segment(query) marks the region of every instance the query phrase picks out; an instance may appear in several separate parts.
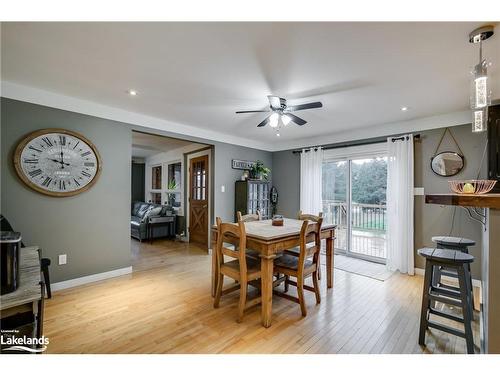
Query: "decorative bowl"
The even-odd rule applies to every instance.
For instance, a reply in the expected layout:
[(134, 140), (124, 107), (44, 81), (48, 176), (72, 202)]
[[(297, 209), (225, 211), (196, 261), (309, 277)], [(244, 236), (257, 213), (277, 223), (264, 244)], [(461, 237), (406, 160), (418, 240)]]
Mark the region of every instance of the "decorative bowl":
[(464, 180), (462, 181), (448, 181), (451, 190), (458, 194), (470, 194), (472, 195), (485, 194), (492, 190), (495, 185), (497, 181), (495, 180)]

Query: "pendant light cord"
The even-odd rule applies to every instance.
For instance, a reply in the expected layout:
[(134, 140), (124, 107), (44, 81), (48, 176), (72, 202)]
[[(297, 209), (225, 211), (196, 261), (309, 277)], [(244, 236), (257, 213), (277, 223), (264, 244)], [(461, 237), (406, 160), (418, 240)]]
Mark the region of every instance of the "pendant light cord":
[(482, 166), (483, 165), (486, 153), (488, 144), (488, 137), (486, 140), (484, 149), (481, 161), (477, 172), (476, 179), (480, 179), (479, 178), (481, 172)]

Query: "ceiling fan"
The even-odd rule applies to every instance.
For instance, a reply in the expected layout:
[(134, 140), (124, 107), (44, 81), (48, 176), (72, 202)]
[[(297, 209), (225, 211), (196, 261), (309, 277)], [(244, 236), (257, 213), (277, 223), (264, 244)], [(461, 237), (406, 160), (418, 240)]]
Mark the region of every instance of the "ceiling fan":
[[(290, 112), (302, 110), (322, 107), (322, 102), (314, 102), (290, 106), (287, 105), (287, 99), (272, 95), (268, 96), (270, 110), (260, 110), (238, 111), (236, 112), (237, 114), (244, 113), (273, 112), (262, 121), (256, 127), (262, 127), (268, 124), (279, 131), (282, 125), (287, 126), (291, 121), (300, 126), (304, 125), (308, 122)], [(279, 133), (277, 133), (278, 137)]]

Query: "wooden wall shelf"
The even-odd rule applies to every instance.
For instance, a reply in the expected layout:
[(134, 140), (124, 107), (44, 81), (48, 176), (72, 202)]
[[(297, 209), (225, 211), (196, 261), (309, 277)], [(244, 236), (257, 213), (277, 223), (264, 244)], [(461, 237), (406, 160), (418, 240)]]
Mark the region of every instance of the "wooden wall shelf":
[(456, 194), (429, 194), (425, 196), (425, 202), (431, 204), (448, 205), (465, 206), (474, 207), (493, 208), (500, 209), (500, 194), (467, 195), (463, 194), (462, 195)]

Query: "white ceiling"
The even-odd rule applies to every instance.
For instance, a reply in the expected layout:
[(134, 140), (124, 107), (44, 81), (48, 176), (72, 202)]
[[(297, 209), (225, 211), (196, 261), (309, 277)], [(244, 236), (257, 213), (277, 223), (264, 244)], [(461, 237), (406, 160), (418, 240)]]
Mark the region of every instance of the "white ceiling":
[(189, 145), (194, 145), (195, 143), (179, 139), (149, 134), (133, 131), (132, 134), (132, 157), (146, 158), (159, 153), (172, 151)]
[[(85, 100), (169, 121), (170, 130), (175, 131), (175, 124), (189, 126), (201, 135), (210, 132), (210, 137), (274, 150), (343, 138), (341, 134), (355, 131), (358, 138), (388, 129), (413, 130), (419, 119), (468, 110), (469, 72), (477, 60), (478, 49), (468, 42), (468, 33), (483, 23), (449, 23), (6, 23), (2, 24), (2, 80)], [(235, 110), (262, 109), (266, 107), (268, 94), (284, 96), (293, 104), (317, 100), (323, 101), (324, 108), (296, 113), (308, 121), (304, 127), (288, 126), (278, 139), (271, 128), (255, 128), (266, 114), (235, 114)], [(484, 54), (494, 63), (490, 70), (495, 98), (500, 97), (500, 26), (497, 33), (484, 44)], [(140, 95), (131, 98), (126, 92), (130, 88), (136, 89)], [(408, 112), (400, 112), (402, 106), (411, 107)]]

